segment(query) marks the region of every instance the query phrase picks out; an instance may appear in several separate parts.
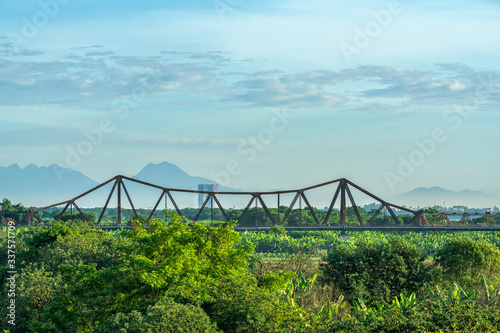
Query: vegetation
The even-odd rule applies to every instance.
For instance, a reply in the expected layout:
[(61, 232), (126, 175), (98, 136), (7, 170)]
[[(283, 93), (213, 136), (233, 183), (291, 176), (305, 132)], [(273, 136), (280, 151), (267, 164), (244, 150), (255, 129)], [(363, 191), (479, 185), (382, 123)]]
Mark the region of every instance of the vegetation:
[(500, 250), (494, 245), (489, 243), (483, 239), (475, 241), (467, 237), (461, 237), (449, 240), (436, 252), (436, 263), (442, 267), (444, 275), (465, 286), (471, 287), (479, 283), (481, 276), (484, 276), (495, 283), (499, 282), (500, 276)]
[[(0, 329), (12, 332), (301, 332), (486, 332), (498, 330), (500, 323), (500, 233), (443, 234), (436, 233), (425, 236), (413, 233), (389, 234), (370, 232), (350, 233), (349, 241), (344, 241), (337, 232), (317, 231), (312, 232), (298, 231), (288, 232), (278, 225), (265, 232), (234, 232), (234, 223), (188, 224), (176, 215), (168, 214), (166, 219), (150, 221), (149, 228), (141, 228), (138, 220), (134, 230), (102, 231), (88, 221), (63, 218), (38, 228), (17, 227), (15, 235), (16, 249), (16, 327), (3, 320)], [(3, 228), (0, 239), (0, 274), (3, 296), (8, 292), (7, 228)], [(0, 315), (5, 319), (9, 298), (1, 296), (0, 301)]]
[(0, 204), (0, 210), (5, 213), (0, 216), (0, 221), (3, 225), (9, 220), (23, 221), (24, 220), (24, 214), (22, 214), (22, 212), (26, 212), (27, 210), (28, 209), (21, 204), (12, 204), (10, 200), (3, 198), (2, 202)]
[(424, 266), (423, 262), (425, 258), (421, 249), (401, 238), (397, 238), (384, 242), (373, 242), (369, 240), (360, 239), (355, 243), (348, 244), (344, 243), (325, 257), (325, 263), (321, 265), (326, 279), (332, 282), (342, 293), (352, 300), (362, 300), (369, 303), (381, 301), (389, 301), (398, 296), (402, 293), (406, 295), (416, 292), (423, 283), (430, 280), (428, 267)]
[[(245, 226), (271, 227), (273, 222), (269, 217), (263, 208), (259, 208), (251, 207), (238, 224)], [(286, 226), (306, 226), (317, 225), (309, 209), (292, 209), (286, 220)], [(205, 207), (198, 217), (197, 222), (206, 221), (210, 222), (217, 221), (224, 221), (225, 217), (221, 209)], [(153, 212), (149, 209), (136, 209), (139, 221), (144, 223), (150, 215), (154, 218), (165, 220), (169, 214), (175, 212), (171, 210), (157, 210)], [(116, 224), (118, 213), (116, 208), (107, 208), (102, 217), (101, 224)], [(102, 208), (81, 208), (87, 220), (96, 222), (102, 211)], [(276, 208), (269, 208), (269, 212), (273, 217), (275, 221), (282, 221), (287, 213), (288, 207), (284, 206), (280, 206), (279, 210)], [(57, 218), (63, 209), (56, 207), (41, 211), (43, 219), (49, 221)], [(373, 222), (374, 225), (396, 225), (395, 221), (385, 212), (379, 215)], [(180, 210), (184, 220), (189, 221), (193, 221), (199, 212), (199, 208), (184, 208)], [(355, 212), (352, 207), (347, 207), (346, 214), (346, 223), (349, 225), (358, 225), (359, 223)], [(122, 224), (129, 224), (136, 219), (132, 210), (128, 209), (122, 209)], [(244, 209), (226, 209), (225, 212), (230, 220), (239, 220), (243, 213)], [(331, 225), (339, 225), (340, 213), (338, 210), (333, 210), (330, 215), (327, 222)], [(84, 218), (75, 210), (67, 210), (60, 220), (75, 218)], [(362, 207), (357, 207), (363, 221), (368, 221), (377, 209), (366, 212)], [(322, 224), (325, 219), (328, 211), (313, 208), (314, 213)], [(407, 223), (412, 219), (413, 215), (401, 215), (397, 218), (403, 223)]]

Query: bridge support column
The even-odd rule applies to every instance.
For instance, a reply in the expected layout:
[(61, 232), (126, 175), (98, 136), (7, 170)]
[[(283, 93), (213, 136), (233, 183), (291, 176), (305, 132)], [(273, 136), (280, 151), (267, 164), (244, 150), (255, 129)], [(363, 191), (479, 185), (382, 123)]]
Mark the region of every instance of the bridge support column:
[(277, 196), (277, 216), (276, 220), (279, 225), (281, 220), (280, 215), (280, 193), (278, 193)]
[(32, 224), (32, 219), (34, 214), (34, 210), (33, 209), (29, 209), (26, 215), (27, 219), (27, 222), (30, 227)]
[(424, 211), (417, 211), (412, 219), (409, 224), (412, 225), (416, 224), (421, 227), (428, 226), (430, 226), (430, 224), (426, 218), (425, 215), (426, 214), (422, 212)]
[(122, 179), (121, 177), (117, 177), (117, 200), (117, 224), (120, 229), (121, 227), (121, 191)]
[(340, 217), (340, 225), (342, 226), (346, 226), (346, 186), (345, 179), (340, 180), (341, 197)]

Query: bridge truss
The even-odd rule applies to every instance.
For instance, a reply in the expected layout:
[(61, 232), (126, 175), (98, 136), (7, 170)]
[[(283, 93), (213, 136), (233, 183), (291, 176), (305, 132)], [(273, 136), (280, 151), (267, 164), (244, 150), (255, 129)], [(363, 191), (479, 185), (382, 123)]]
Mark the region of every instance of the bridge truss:
[[(117, 228), (122, 227), (123, 211), (122, 205), (124, 200), (131, 209), (132, 213), (135, 218), (139, 217), (132, 197), (127, 187), (130, 183), (161, 191), (147, 220), (149, 222), (164, 199), (166, 210), (167, 202), (171, 202), (176, 212), (186, 221), (176, 201), (176, 195), (183, 194), (204, 194), (205, 200), (192, 221), (197, 222), (204, 209), (209, 208), (213, 211), (215, 205), (220, 210), (226, 221), (231, 220), (218, 197), (219, 195), (236, 196), (249, 200), (239, 217), (236, 228), (248, 230), (258, 228), (258, 211), (259, 205), (273, 225), (287, 226), (289, 217), (297, 203), (301, 212), (303, 203), (315, 222), (314, 226), (300, 227), (287, 227), (287, 229), (301, 228), (316, 229), (329, 229), (390, 230), (386, 228), (396, 228), (400, 230), (411, 230), (407, 228), (428, 228), (439, 227), (430, 223), (426, 217), (438, 215), (440, 221), (444, 221), (448, 231), (454, 226), (448, 216), (455, 215), (446, 213), (430, 214), (389, 203), (345, 178), (341, 178), (309, 187), (293, 190), (258, 192), (216, 192), (168, 188), (124, 176), (118, 175), (71, 199), (44, 207), (23, 212), (27, 221), (30, 226), (34, 219), (43, 222), (37, 214), (51, 208), (65, 206), (56, 218), (61, 218), (65, 212), (74, 208), (83, 216), (85, 215), (77, 202), (108, 184), (113, 184), (97, 221), (99, 226), (114, 194), (115, 195), (117, 208)], [(316, 213), (315, 209), (311, 206), (308, 196), (310, 191), (330, 185), (335, 188), (325, 215), (321, 219)], [(356, 204), (353, 193), (358, 192), (369, 197), (379, 204), (379, 208), (367, 219), (363, 219)], [(391, 227), (387, 226), (374, 225), (375, 220), (383, 210), (388, 213), (393, 222)], [(240, 224), (253, 205), (255, 206), (255, 226), (244, 226)], [(395, 213), (395, 209), (406, 212), (414, 217), (404, 225)], [(357, 225), (347, 225), (347, 207), (352, 207), (357, 220)], [(293, 197), (283, 216), (279, 213), (283, 197), (287, 195)], [(331, 226), (330, 217), (336, 204), (339, 203), (339, 222)], [(269, 198), (274, 198), (278, 208), (276, 215), (272, 213), (267, 204)], [(472, 222), (469, 214), (464, 214), (459, 224)], [(492, 217), (487, 214), (478, 214), (483, 216)], [(471, 226), (475, 230), (479, 226)]]

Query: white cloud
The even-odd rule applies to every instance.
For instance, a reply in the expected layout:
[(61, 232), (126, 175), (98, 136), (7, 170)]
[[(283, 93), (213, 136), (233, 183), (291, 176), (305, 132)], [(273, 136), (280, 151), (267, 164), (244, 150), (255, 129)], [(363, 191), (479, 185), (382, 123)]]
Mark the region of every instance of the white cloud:
[(464, 84), (459, 82), (460, 81), (456, 81), (449, 85), (449, 89), (452, 91), (458, 91), (465, 90), (466, 88), (466, 86)]
[(338, 94), (330, 93), (325, 90), (325, 86), (317, 83), (318, 79), (314, 73), (307, 73), (303, 75), (284, 75), (276, 77), (271, 77), (253, 78), (241, 81), (236, 84), (237, 90), (243, 93), (236, 93), (233, 98), (234, 100), (247, 103), (252, 106), (284, 106), (294, 108), (323, 107), (338, 105), (345, 101), (344, 97)]
[[(221, 52), (198, 52), (176, 53), (164, 52), (162, 57), (118, 56), (115, 52), (103, 50), (98, 57), (74, 54), (64, 60), (48, 61), (28, 61), (0, 60), (0, 82), (3, 96), (0, 105), (55, 105), (70, 108), (89, 108), (109, 111), (114, 101), (133, 98), (140, 99), (141, 107), (165, 104), (198, 104), (216, 101), (236, 103), (248, 107), (259, 107), (322, 108), (335, 106), (337, 110), (349, 110), (348, 103), (357, 102), (357, 109), (364, 109), (362, 104), (385, 103), (391, 100), (400, 105), (449, 105), (461, 102), (488, 80), (487, 94), (482, 94), (480, 103), (498, 103), (500, 98), (500, 73), (492, 71), (478, 71), (460, 64), (439, 64), (432, 70), (405, 69), (386, 66), (365, 66), (337, 71), (324, 69), (294, 73), (272, 68), (263, 71), (255, 70), (259, 65), (249, 65), (238, 73), (230, 70), (243, 64), (232, 55)], [(88, 53), (88, 49), (76, 51)]]
[(215, 74), (216, 67), (194, 63), (175, 63), (136, 57), (124, 57), (112, 56), (105, 59), (89, 57), (74, 58), (70, 60), (45, 62), (0, 60), (0, 81), (4, 98), (0, 99), (0, 104), (7, 105), (62, 105), (78, 107), (90, 106), (103, 108), (109, 108), (111, 102), (121, 96), (131, 95), (139, 90), (144, 90), (145, 83), (148, 97), (167, 95), (175, 99), (177, 94), (208, 93), (216, 94), (220, 87), (220, 83)]

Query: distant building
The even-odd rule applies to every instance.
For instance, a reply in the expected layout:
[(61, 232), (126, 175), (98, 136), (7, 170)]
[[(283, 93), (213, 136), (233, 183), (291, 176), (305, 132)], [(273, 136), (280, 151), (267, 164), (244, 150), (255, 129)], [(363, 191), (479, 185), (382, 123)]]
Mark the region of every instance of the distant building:
[[(218, 198), (217, 192), (219, 191), (218, 186), (218, 184), (198, 184), (198, 190), (201, 191), (212, 192), (216, 193), (215, 196), (218, 200)], [(199, 193), (198, 197), (199, 207), (200, 209), (208, 196), (208, 194), (206, 193)], [(206, 207), (218, 207), (217, 203), (211, 201), (215, 201), (211, 198), (207, 203)]]

